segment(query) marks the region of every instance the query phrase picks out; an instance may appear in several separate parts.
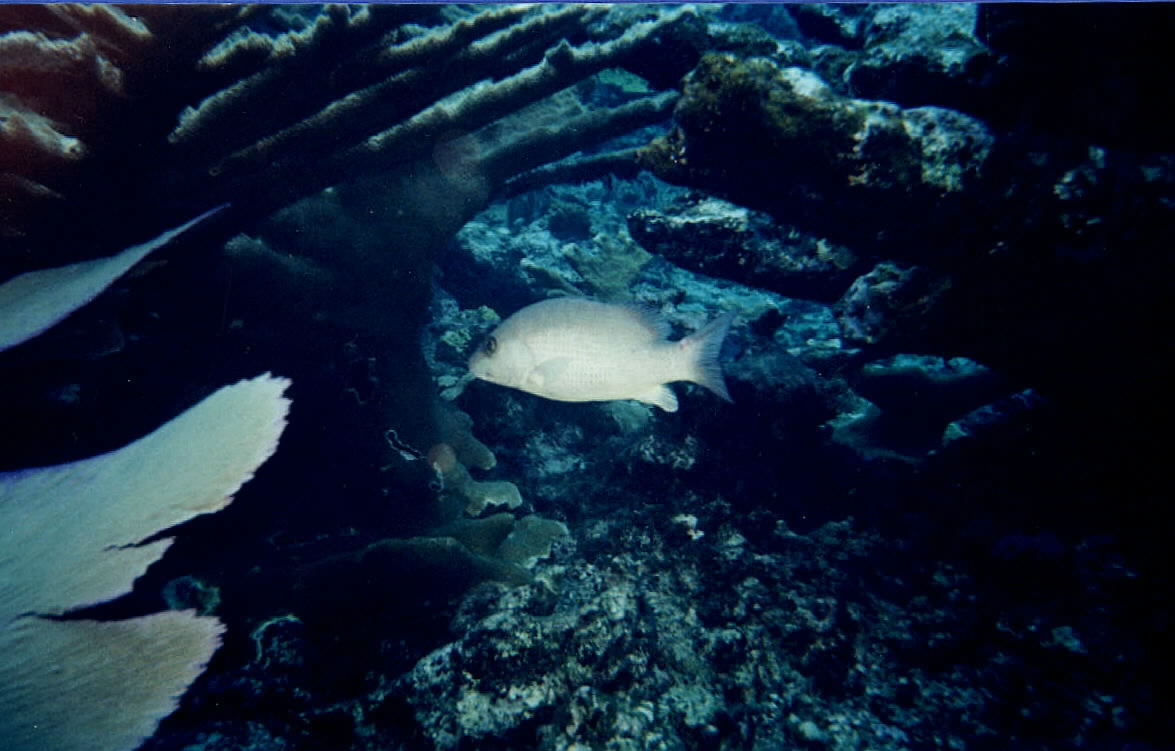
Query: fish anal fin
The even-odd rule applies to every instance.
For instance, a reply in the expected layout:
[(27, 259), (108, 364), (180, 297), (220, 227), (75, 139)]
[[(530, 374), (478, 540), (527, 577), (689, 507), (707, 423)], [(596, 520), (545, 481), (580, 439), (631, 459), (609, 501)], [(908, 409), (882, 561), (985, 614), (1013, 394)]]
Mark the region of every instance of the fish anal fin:
[(678, 403), (674, 393), (667, 385), (659, 385), (646, 394), (636, 397), (638, 401), (656, 406), (667, 412), (675, 412), (678, 408)]

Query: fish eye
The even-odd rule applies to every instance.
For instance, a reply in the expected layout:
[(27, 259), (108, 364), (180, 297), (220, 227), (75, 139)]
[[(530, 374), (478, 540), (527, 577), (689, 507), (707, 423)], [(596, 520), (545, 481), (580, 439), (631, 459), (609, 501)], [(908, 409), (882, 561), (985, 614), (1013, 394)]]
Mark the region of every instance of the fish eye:
[(482, 348), (482, 352), (486, 355), (489, 356), (493, 355), (497, 348), (498, 343), (495, 336), (490, 335), (485, 341)]

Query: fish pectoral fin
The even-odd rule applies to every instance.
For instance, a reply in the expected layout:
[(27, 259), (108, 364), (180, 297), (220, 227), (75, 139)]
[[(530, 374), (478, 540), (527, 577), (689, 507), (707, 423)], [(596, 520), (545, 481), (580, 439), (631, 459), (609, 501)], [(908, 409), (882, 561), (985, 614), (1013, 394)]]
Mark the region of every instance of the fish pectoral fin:
[(678, 408), (678, 403), (674, 393), (667, 385), (659, 385), (649, 392), (643, 395), (636, 397), (638, 401), (656, 406), (667, 412), (675, 412)]
[(528, 385), (537, 388), (541, 388), (549, 384), (557, 382), (563, 376), (571, 362), (570, 357), (560, 357), (547, 360), (533, 369), (528, 378)]

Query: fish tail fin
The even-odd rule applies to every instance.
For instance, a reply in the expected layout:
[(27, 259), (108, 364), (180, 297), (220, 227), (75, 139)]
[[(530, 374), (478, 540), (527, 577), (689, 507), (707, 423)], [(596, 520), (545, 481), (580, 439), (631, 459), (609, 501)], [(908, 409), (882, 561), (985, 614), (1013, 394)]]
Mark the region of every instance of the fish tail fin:
[(710, 390), (726, 401), (732, 402), (725, 383), (719, 357), (723, 342), (736, 315), (731, 311), (717, 317), (703, 328), (681, 340), (678, 345), (686, 353), (686, 374), (684, 379), (699, 384)]

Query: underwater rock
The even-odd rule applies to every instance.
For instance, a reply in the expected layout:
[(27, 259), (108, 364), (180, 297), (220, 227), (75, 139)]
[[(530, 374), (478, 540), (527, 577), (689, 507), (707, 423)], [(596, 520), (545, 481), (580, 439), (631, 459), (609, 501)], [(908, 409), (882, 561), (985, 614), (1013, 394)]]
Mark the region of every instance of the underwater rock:
[(1041, 410), (1047, 403), (1033, 389), (1025, 389), (1016, 393), (980, 407), (953, 421), (948, 426), (942, 437), (943, 445), (955, 450), (971, 441), (982, 440), (998, 440), (998, 430), (1018, 424), (1023, 425), (1028, 421), (1024, 418), (1034, 410)]
[[(861, 568), (879, 540), (859, 538), (847, 524), (830, 524), (804, 537), (782, 527), (766, 534), (773, 540), (770, 553), (752, 553), (753, 545), (732, 526), (712, 527), (675, 547), (635, 552), (632, 531), (619, 524), (594, 534), (613, 535), (612, 554), (565, 571), (554, 594), (538, 586), (511, 590), (484, 590), (467, 598), (456, 619), (461, 636), (418, 661), (396, 684), (423, 734), (436, 749), (455, 749), (472, 742), (545, 749), (596, 748), (643, 748), (649, 738), (704, 748), (720, 739), (734, 748), (790, 748), (818, 734), (837, 747), (850, 747), (869, 738), (870, 748), (898, 750), (930, 731), (925, 719), (977, 708), (977, 698), (964, 692), (947, 695), (938, 676), (904, 693), (903, 704), (918, 711), (889, 712), (869, 698), (901, 693), (905, 675), (888, 670), (902, 649), (925, 643), (920, 624), (941, 623), (950, 617), (936, 605), (951, 587), (939, 587), (918, 607), (917, 622), (892, 617), (892, 604), (879, 597), (858, 599), (845, 575), (886, 579), (890, 575)], [(853, 656), (864, 648), (871, 656), (867, 663)], [(727, 700), (733, 693), (742, 699), (734, 706)], [(659, 524), (678, 525), (668, 517)]]
[(924, 458), (927, 452), (941, 448), (946, 440), (944, 432), (953, 421), (963, 418), (973, 411), (1007, 396), (1014, 389), (1006, 378), (986, 367), (964, 358), (946, 358), (905, 354), (864, 364), (849, 380), (853, 391), (880, 409), (860, 408), (833, 421), (834, 440), (867, 456), (885, 453), (914, 460)]
[(658, 176), (670, 182), (707, 189), (740, 204), (765, 211), (804, 230), (850, 246), (895, 245), (933, 247), (958, 234), (957, 215), (970, 213), (995, 139), (982, 122), (957, 112), (936, 107), (902, 108), (892, 103), (841, 97), (812, 72), (796, 67), (781, 68), (765, 58), (740, 59), (728, 54), (709, 53), (685, 79), (683, 95), (674, 112), (677, 130), (651, 143), (642, 156), (643, 163)]
[(934, 415), (945, 423), (1009, 393), (1009, 387), (1005, 379), (985, 366), (963, 358), (943, 358), (906, 354), (864, 364), (852, 384), (855, 391), (884, 409), (916, 410)]
[(977, 6), (972, 4), (937, 4), (895, 4), (879, 7), (861, 23), (864, 47), (845, 71), (844, 77), (855, 96), (894, 102), (904, 107), (931, 105), (946, 107), (984, 117), (990, 108), (988, 83), (997, 65), (996, 56), (976, 37)]
[(936, 314), (941, 310), (943, 296), (949, 292), (952, 283), (949, 277), (921, 267), (882, 262), (854, 281), (836, 305), (837, 320), (846, 343), (852, 346), (869, 346), (881, 351), (892, 351), (904, 347), (915, 349), (927, 345), (935, 324), (941, 320)]
[(590, 211), (589, 207), (565, 201), (557, 200), (552, 202), (548, 210), (548, 224), (551, 232), (557, 237), (567, 241), (579, 241), (589, 239), (592, 234), (592, 227)]
[(200, 615), (215, 615), (221, 603), (220, 587), (190, 575), (185, 575), (171, 580), (163, 587), (160, 594), (169, 609), (175, 610), (192, 609)]
[(629, 289), (651, 257), (647, 251), (625, 237), (618, 238), (614, 235), (601, 233), (595, 236), (589, 245), (567, 245), (562, 249), (568, 260), (582, 278), (588, 292), (599, 299), (614, 301), (627, 299)]
[(747, 3), (743, 4), (724, 4), (718, 17), (732, 28), (749, 24), (755, 32), (765, 32), (777, 41), (790, 42), (795, 43), (797, 47), (801, 47), (797, 41), (802, 35), (795, 16), (791, 11), (798, 6), (794, 5), (762, 3)]
[(628, 229), (634, 239), (646, 249), (684, 268), (714, 277), (769, 290), (783, 295), (831, 302), (841, 295), (859, 271), (858, 258), (849, 248), (803, 234), (776, 222), (766, 215), (716, 199), (695, 201), (678, 212), (666, 212), (650, 209), (637, 210), (628, 216)]
[(814, 41), (832, 44), (851, 49), (858, 49), (863, 46), (862, 27), (869, 19), (869, 9), (855, 4), (798, 3), (787, 8), (799, 30)]

